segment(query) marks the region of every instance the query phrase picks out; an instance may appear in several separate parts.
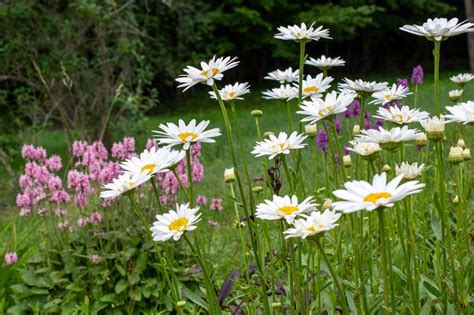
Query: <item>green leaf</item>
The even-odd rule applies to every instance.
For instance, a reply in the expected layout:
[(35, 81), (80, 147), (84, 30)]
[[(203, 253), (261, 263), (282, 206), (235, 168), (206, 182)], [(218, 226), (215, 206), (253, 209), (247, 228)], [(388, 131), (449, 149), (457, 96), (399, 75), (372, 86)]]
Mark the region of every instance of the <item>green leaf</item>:
[(139, 274), (141, 274), (146, 268), (148, 260), (148, 256), (146, 252), (142, 252), (139, 256), (136, 262), (136, 265), (134, 271), (138, 273)]
[(443, 295), (441, 291), (433, 281), (423, 276), (422, 275), (423, 285), (424, 287), (429, 294), (434, 298), (441, 298)]
[(209, 307), (207, 302), (203, 300), (200, 296), (190, 290), (186, 287), (183, 286), (182, 291), (183, 296), (187, 298), (193, 302), (195, 304), (201, 307), (206, 310), (208, 310)]
[(140, 275), (138, 273), (134, 272), (132, 272), (129, 276), (129, 281), (131, 285), (133, 285), (137, 284), (140, 280)]
[(113, 293), (105, 295), (101, 298), (100, 297), (100, 301), (106, 303), (112, 303), (118, 305), (122, 304), (122, 302), (120, 298), (117, 294)]
[(115, 291), (118, 295), (119, 294), (124, 291), (128, 286), (128, 282), (124, 279), (122, 279), (118, 281), (115, 286)]

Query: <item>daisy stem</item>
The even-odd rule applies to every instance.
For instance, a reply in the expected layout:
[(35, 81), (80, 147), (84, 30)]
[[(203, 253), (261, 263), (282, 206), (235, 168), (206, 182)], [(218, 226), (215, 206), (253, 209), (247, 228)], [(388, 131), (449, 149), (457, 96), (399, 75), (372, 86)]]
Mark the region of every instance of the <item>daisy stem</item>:
[(160, 214), (164, 213), (163, 212), (161, 203), (159, 194), (156, 183), (155, 176), (152, 176), (151, 179), (151, 181), (154, 193), (155, 196), (157, 201), (158, 207)]
[[(267, 188), (266, 182), (267, 184), (268, 182), (268, 172), (267, 174), (268, 166), (268, 159), (266, 156), (264, 159), (264, 173), (263, 171), (264, 177), (264, 186), (263, 184), (264, 193), (264, 195)], [(260, 125), (259, 117), (256, 116), (255, 119), (256, 128), (257, 132), (257, 135), (260, 140), (263, 139), (261, 130)]]
[(285, 172), (290, 188), (291, 195), (292, 194), (296, 193), (295, 192), (293, 180), (292, 176), (291, 176), (287, 161), (285, 155), (282, 154), (281, 156), (281, 160), (284, 167)]
[(344, 288), (341, 285), (336, 274), (321, 245), (320, 240), (319, 238), (316, 238), (315, 242), (317, 246), (317, 247), (321, 254), (332, 277), (335, 285), (340, 294), (342, 299), (342, 303), (343, 313), (346, 314), (350, 314), (349, 308), (347, 304), (347, 300)]
[[(332, 155), (334, 162), (334, 174), (335, 172), (334, 178), (336, 183), (336, 187), (339, 187), (339, 185), (338, 170), (337, 172), (338, 167), (337, 160), (335, 155), (333, 146), (333, 142), (329, 140), (329, 144), (330, 154)], [(329, 132), (325, 122), (323, 122), (323, 125), (326, 135), (330, 136), (328, 135), (330, 134)], [(326, 167), (328, 166), (325, 163)]]
[[(463, 164), (459, 163), (457, 167), (456, 174), (456, 183), (458, 200), (457, 209), (457, 245), (458, 251), (459, 261), (462, 261), (463, 254), (465, 249), (465, 239), (467, 239), (466, 234), (465, 217), (463, 204), (464, 202), (463, 186), (462, 171)], [(462, 268), (461, 271), (461, 278), (463, 278), (462, 275)]]
[(180, 177), (179, 176), (176, 171), (176, 168), (172, 168), (171, 170), (176, 178), (181, 188), (185, 194), (187, 199), (189, 200), (189, 195), (187, 191), (187, 189), (182, 182)]
[(187, 173), (189, 190), (188, 191), (188, 198), (189, 204), (192, 209), (193, 205), (193, 191), (192, 174), (191, 155), (191, 147), (186, 150), (186, 159)]
[(382, 261), (382, 267), (384, 299), (384, 313), (387, 314), (389, 313), (389, 304), (390, 306), (389, 297), (389, 292), (390, 290), (388, 280), (387, 263), (388, 265), (386, 251), (388, 250), (386, 242), (383, 208), (379, 207), (376, 211), (377, 211), (379, 222), (379, 231), (381, 243)]
[(342, 173), (343, 177), (343, 181), (344, 183), (347, 179), (347, 176), (346, 169), (343, 164), (343, 158), (342, 149), (339, 141), (339, 137), (337, 131), (334, 119), (334, 115), (332, 115), (330, 119), (330, 121), (332, 128), (333, 133), (336, 144), (336, 147), (341, 165)]
[(302, 102), (303, 96), (303, 84), (302, 86), (304, 68), (305, 52), (305, 47), (306, 43), (304, 40), (300, 41), (300, 50), (299, 67), (299, 71), (298, 90), (298, 96), (299, 102), (298, 106), (300, 106)]
[(415, 84), (414, 97), (414, 108), (417, 108), (418, 92), (419, 84)]
[(361, 96), (360, 99), (360, 109), (359, 116), (360, 114), (359, 120), (359, 124), (360, 130), (361, 130), (365, 129), (365, 125), (364, 121), (365, 115), (365, 110), (366, 96)]
[(289, 131), (290, 133), (293, 129), (292, 125), (291, 112), (291, 105), (290, 101), (286, 101), (286, 105), (287, 115)]
[(218, 301), (213, 283), (212, 282), (207, 266), (207, 264), (203, 259), (201, 251), (199, 247), (199, 243), (195, 237), (195, 242), (194, 247), (191, 241), (186, 234), (183, 234), (183, 237), (193, 253), (202, 269), (204, 276), (204, 280), (206, 287), (206, 295), (208, 299), (209, 303), (209, 314), (221, 314), (221, 308)]
[(433, 52), (434, 58), (434, 91), (435, 113), (438, 117), (439, 116), (441, 111), (440, 106), (440, 93), (439, 76), (440, 54), (440, 50), (441, 42), (439, 41), (434, 41), (434, 48)]
[[(226, 132), (228, 144), (231, 154), (234, 169), (243, 207), (248, 224), (248, 229), (256, 262), (259, 276), (261, 281), (261, 294), (264, 310), (264, 314), (270, 314), (270, 308), (267, 293), (267, 283), (265, 279), (262, 263), (258, 248), (258, 244), (254, 230), (253, 222), (247, 204), (240, 175), (234, 148), (233, 143), (232, 131), (227, 111), (223, 102), (219, 91), (215, 83), (214, 83), (212, 87), (218, 101), (223, 117), (226, 128)], [(251, 188), (251, 183), (248, 182), (251, 208), (253, 208), (253, 199)]]
[[(248, 261), (246, 253), (246, 248), (241, 226), (240, 225), (240, 216), (237, 203), (236, 200), (236, 196), (234, 188), (233, 183), (229, 183), (230, 190), (232, 199), (233, 199), (234, 209), (236, 217), (236, 223), (238, 226), (242, 252), (244, 264), (244, 269), (248, 268)], [(247, 283), (248, 281), (248, 273), (246, 273)]]

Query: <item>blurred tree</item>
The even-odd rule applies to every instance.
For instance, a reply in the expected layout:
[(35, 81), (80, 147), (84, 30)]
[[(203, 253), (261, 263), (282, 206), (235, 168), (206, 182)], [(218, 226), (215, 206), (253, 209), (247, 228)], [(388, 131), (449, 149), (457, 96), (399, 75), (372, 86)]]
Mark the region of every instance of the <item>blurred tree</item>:
[[(468, 50), (469, 54), (470, 66), (471, 71), (474, 71), (474, 32), (472, 32), (467, 35), (468, 37)], [(473, 0), (464, 0), (466, 16), (469, 21), (474, 23), (474, 7)]]

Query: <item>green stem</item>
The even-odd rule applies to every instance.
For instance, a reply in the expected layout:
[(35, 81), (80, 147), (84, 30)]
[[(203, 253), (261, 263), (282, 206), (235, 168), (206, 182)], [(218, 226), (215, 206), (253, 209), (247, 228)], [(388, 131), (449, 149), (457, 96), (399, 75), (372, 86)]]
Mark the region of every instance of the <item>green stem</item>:
[(291, 103), (290, 101), (286, 101), (286, 106), (287, 116), (289, 132), (291, 132), (293, 129), (292, 125), (291, 112)]
[(192, 174), (191, 155), (191, 147), (186, 150), (186, 164), (187, 168), (188, 184), (189, 189), (188, 192), (188, 199), (190, 208), (194, 207), (193, 206), (194, 201), (193, 196), (193, 185)]
[(189, 200), (189, 195), (187, 189), (182, 182), (181, 178), (178, 175), (175, 168), (172, 168), (171, 170), (176, 178), (181, 188), (185, 194), (187, 199)]
[[(238, 230), (239, 228), (239, 233), (243, 258), (244, 264), (244, 269), (249, 267), (248, 266), (248, 261), (246, 253), (246, 248), (241, 226), (239, 225)], [(236, 224), (240, 224), (240, 216), (237, 203), (235, 202), (236, 198), (235, 189), (234, 191), (233, 183), (229, 183), (230, 190), (232, 199), (233, 199), (234, 208), (236, 219)], [(249, 273), (245, 273), (247, 278)]]
[(334, 115), (332, 115), (330, 120), (332, 128), (334, 139), (336, 143), (336, 147), (341, 165), (342, 173), (343, 177), (343, 181), (344, 183), (347, 179), (347, 176), (346, 169), (343, 164), (343, 158), (342, 149), (339, 141), (339, 137), (337, 131), (334, 119)]
[(157, 201), (158, 207), (160, 214), (164, 213), (163, 212), (160, 198), (156, 183), (155, 176), (154, 174), (151, 178), (151, 181), (154, 193), (155, 196)]
[(281, 154), (283, 155), (280, 155), (281, 160), (284, 167), (285, 172), (290, 188), (290, 193), (293, 195), (295, 192), (294, 186), (293, 179), (290, 172), (286, 159), (285, 155)]
[(379, 220), (379, 231), (381, 243), (382, 261), (383, 286), (384, 288), (384, 313), (387, 314), (389, 313), (389, 307), (390, 305), (389, 296), (390, 289), (388, 281), (387, 263), (388, 265), (386, 251), (390, 249), (387, 248), (385, 232), (384, 219), (383, 208), (377, 208), (377, 212)]
[(415, 84), (414, 97), (414, 108), (417, 108), (418, 94), (418, 92), (419, 84)]
[(365, 125), (364, 121), (365, 115), (365, 108), (366, 98), (365, 96), (361, 96), (360, 99), (360, 111), (359, 124), (360, 130), (361, 130), (365, 129)]
[(434, 41), (434, 52), (433, 50), (434, 58), (434, 88), (435, 114), (439, 117), (441, 113), (440, 102), (440, 86), (439, 77), (440, 55), (440, 50), (441, 42), (439, 41)]

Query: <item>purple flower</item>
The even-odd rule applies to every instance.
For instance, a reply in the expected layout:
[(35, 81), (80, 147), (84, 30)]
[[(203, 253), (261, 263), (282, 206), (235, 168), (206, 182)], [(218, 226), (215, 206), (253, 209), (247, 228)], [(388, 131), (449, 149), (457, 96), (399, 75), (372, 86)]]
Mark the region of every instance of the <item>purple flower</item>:
[(101, 222), (102, 220), (102, 216), (98, 213), (94, 213), (89, 216), (89, 220), (92, 224)]
[(378, 129), (380, 127), (385, 128), (384, 121), (383, 119), (375, 118), (374, 121), (374, 129)]
[(93, 264), (98, 264), (102, 258), (101, 257), (101, 256), (94, 254), (93, 256), (92, 254), (91, 260)]
[(336, 132), (339, 134), (341, 132), (342, 128), (341, 123), (337, 115), (336, 116), (335, 114), (334, 119), (336, 130)]
[(4, 261), (6, 265), (11, 265), (17, 262), (18, 261), (18, 257), (16, 252), (9, 252), (5, 254)]
[(203, 206), (207, 204), (207, 198), (203, 195), (199, 195), (196, 200), (197, 205), (202, 206)]
[(409, 84), (407, 79), (402, 79), (398, 78), (396, 83), (398, 86), (402, 86), (408, 88), (409, 88)]
[(158, 149), (158, 145), (156, 141), (153, 139), (148, 139), (146, 145), (146, 149), (149, 150), (152, 148)]
[(412, 73), (411, 82), (414, 84), (423, 84), (424, 74), (424, 73), (423, 69), (421, 65), (417, 65), (419, 66), (414, 67)]
[(348, 147), (344, 146), (342, 152), (343, 150), (343, 155), (347, 155), (351, 153), (351, 152)]
[(364, 120), (364, 128), (368, 130), (369, 129), (371, 129), (370, 119), (366, 117)]
[(212, 198), (210, 204), (210, 210), (223, 210), (222, 201), (222, 199), (220, 198)]
[(317, 147), (321, 150), (326, 151), (328, 148), (329, 143), (328, 138), (324, 130), (320, 130), (315, 140), (316, 144)]

